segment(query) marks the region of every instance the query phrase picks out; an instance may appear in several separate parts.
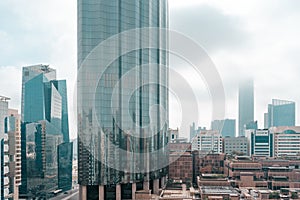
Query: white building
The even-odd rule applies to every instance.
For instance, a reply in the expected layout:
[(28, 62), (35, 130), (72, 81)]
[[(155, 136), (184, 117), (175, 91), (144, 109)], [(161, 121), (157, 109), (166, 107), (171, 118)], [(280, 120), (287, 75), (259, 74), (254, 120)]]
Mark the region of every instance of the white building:
[(245, 130), (245, 134), (247, 138), (248, 138), (250, 151), (249, 152), (250, 156), (254, 155), (257, 156), (273, 157), (274, 156), (274, 152), (273, 149), (274, 143), (273, 134), (267, 129), (259, 129), (257, 130), (251, 129), (247, 130)]
[(300, 154), (300, 126), (283, 126), (279, 127), (271, 127), (269, 132), (273, 133), (274, 137), (274, 155), (275, 157), (286, 156), (299, 156)]
[(201, 131), (193, 138), (192, 143), (192, 150), (197, 150), (207, 152), (222, 153), (222, 147), (223, 149), (222, 141), (222, 137), (219, 131), (205, 130), (206, 131)]

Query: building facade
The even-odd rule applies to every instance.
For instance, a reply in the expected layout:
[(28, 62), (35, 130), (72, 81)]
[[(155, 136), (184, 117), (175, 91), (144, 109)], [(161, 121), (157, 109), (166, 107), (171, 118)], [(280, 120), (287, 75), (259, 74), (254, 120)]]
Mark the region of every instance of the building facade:
[(73, 158), (73, 143), (71, 142), (67, 142), (69, 143), (63, 143), (58, 145), (58, 188), (62, 189), (63, 191), (67, 191), (72, 189), (72, 170), (71, 171), (70, 168), (72, 169)]
[[(59, 187), (58, 180), (59, 169), (58, 158), (58, 145), (69, 142), (68, 112), (67, 105), (67, 101), (66, 80), (56, 80), (56, 70), (51, 68), (47, 65), (32, 65), (34, 66), (23, 67), (22, 88), (22, 116), (21, 135), (22, 183), (20, 187), (20, 193), (23, 198), (48, 198), (48, 194)], [(69, 166), (70, 175), (73, 167)], [(69, 183), (72, 184), (72, 179)]]
[(173, 144), (168, 144), (170, 145), (169, 166), (169, 178), (175, 181), (179, 181), (185, 183), (190, 183), (192, 182), (193, 174), (193, 161), (191, 149), (191, 143), (171, 143)]
[(223, 138), (223, 143), (224, 153), (227, 154), (238, 154), (249, 155), (249, 145), (247, 137), (241, 136), (243, 137), (227, 137)]
[(206, 131), (200, 131), (200, 133), (194, 137), (193, 141), (192, 142), (192, 149), (193, 151), (196, 150), (209, 153), (222, 153), (223, 151), (223, 145), (222, 138), (221, 134), (217, 131), (208, 130)]
[(224, 137), (235, 137), (236, 133), (236, 121), (233, 119), (226, 119), (224, 120), (215, 120), (211, 122), (211, 128), (212, 130), (216, 130), (220, 132), (223, 138)]
[[(162, 66), (168, 66), (168, 53), (160, 48), (166, 49), (168, 42), (166, 33), (155, 31), (139, 32), (140, 28), (154, 27), (159, 28), (168, 28), (168, 5), (167, 0), (149, 1), (130, 1), (108, 0), (99, 1), (89, 0), (78, 0), (78, 84), (77, 88), (78, 118), (78, 178), (80, 186), (80, 199), (134, 199), (136, 190), (150, 190), (154, 193), (158, 193), (158, 188), (163, 185), (169, 169), (163, 163), (168, 162), (167, 153), (164, 149), (167, 144), (168, 116), (163, 114), (168, 112), (168, 70)], [(149, 112), (152, 105), (159, 105), (166, 110), (162, 112), (157, 108), (151, 111), (155, 114), (150, 118)], [(122, 36), (114, 41), (110, 37), (122, 32)], [(127, 31), (139, 28), (137, 32), (126, 36)], [(102, 46), (111, 40), (112, 44), (106, 46), (102, 52)], [(141, 49), (128, 50), (131, 46), (136, 46)], [(142, 48), (146, 44), (154, 48)], [(111, 62), (110, 57), (116, 59)], [(163, 117), (164, 123), (160, 123)]]
[(8, 101), (11, 99), (3, 96), (0, 96), (0, 161), (1, 165), (0, 170), (0, 187), (1, 189), (0, 194), (0, 198), (1, 200), (8, 196), (9, 194), (9, 180), (8, 175), (9, 171), (8, 160), (9, 162), (8, 151), (8, 135), (4, 133), (4, 127), (5, 117), (7, 117), (8, 113)]
[(300, 156), (300, 128), (299, 126), (295, 126), (289, 127), (283, 126), (285, 127), (272, 127), (271, 126), (270, 131), (274, 136), (274, 156), (277, 157), (293, 157)]
[(8, 115), (5, 119), (5, 134), (7, 135), (8, 141), (7, 140), (8, 148), (8, 154), (9, 160), (8, 164), (9, 170), (8, 176), (9, 180), (9, 196), (8, 194), (9, 199), (17, 200), (19, 197), (19, 187), (21, 184), (21, 118), (19, 114), (18, 115), (18, 110), (10, 109), (8, 111)]
[(272, 133), (267, 129), (260, 129), (256, 130), (246, 130), (246, 137), (248, 138), (250, 150), (250, 156), (254, 155), (256, 156), (273, 157), (274, 155), (274, 142), (273, 133)]
[(295, 102), (283, 100), (273, 99), (271, 104), (268, 105), (268, 116), (267, 114), (268, 120), (268, 128), (272, 127), (285, 126), (295, 126)]
[(239, 129), (238, 132), (238, 136), (244, 136), (244, 126), (249, 123), (249, 122), (254, 121), (254, 91), (253, 80), (245, 80), (241, 82), (240, 81), (239, 90), (239, 120), (238, 125)]

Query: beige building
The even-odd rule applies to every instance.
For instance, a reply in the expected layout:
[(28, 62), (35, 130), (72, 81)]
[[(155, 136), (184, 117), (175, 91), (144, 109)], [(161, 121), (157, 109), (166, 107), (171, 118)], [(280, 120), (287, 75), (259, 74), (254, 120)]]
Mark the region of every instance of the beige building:
[(17, 200), (19, 195), (19, 187), (21, 183), (21, 129), (21, 125), (20, 127), (21, 122), (21, 118), (19, 114), (18, 115), (18, 110), (13, 109), (9, 109), (8, 112), (8, 117), (5, 118), (5, 132), (7, 135), (8, 139), (8, 143), (9, 151), (8, 149), (9, 163), (8, 165), (9, 169), (8, 177), (9, 179), (9, 198), (15, 200)]

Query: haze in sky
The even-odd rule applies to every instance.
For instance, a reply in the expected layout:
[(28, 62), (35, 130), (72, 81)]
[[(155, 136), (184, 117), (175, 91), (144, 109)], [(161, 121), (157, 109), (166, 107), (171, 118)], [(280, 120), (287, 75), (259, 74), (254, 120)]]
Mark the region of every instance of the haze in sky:
[[(244, 1), (234, 0), (189, 0), (185, 1), (179, 0), (169, 0), (170, 10), (170, 28), (188, 36), (204, 48), (215, 64), (223, 81), (226, 97), (226, 118), (232, 118), (237, 119), (238, 108), (237, 95), (238, 81), (249, 76), (254, 78), (255, 92), (255, 117), (259, 122), (259, 127), (263, 128), (263, 113), (267, 111), (267, 104), (271, 102), (272, 98), (291, 100), (296, 102), (296, 117), (300, 110), (297, 105), (300, 101), (299, 89), (300, 81), (298, 77), (300, 73), (300, 28), (299, 24), (300, 18), (300, 1), (290, 0), (248, 0)], [(76, 54), (76, 26), (77, 22), (76, 11), (76, 1), (44, 0), (1, 0), (0, 8), (0, 94), (11, 98), (10, 107), (20, 109), (21, 95), (21, 74), (22, 66), (42, 63), (49, 64), (58, 71), (59, 79), (67, 79), (68, 88), (70, 131), (72, 139), (76, 137), (75, 91), (77, 61)], [(194, 77), (189, 71), (189, 64), (177, 58), (171, 57), (171, 66), (181, 71), (184, 77), (189, 80), (197, 97), (199, 110), (199, 119), (190, 119), (190, 123), (196, 121), (198, 125), (210, 127), (212, 109), (210, 95), (205, 83), (201, 77)], [(180, 110), (178, 102), (171, 97), (170, 106), (170, 127), (175, 128), (180, 125)], [(189, 137), (188, 124), (184, 124), (181, 128), (181, 135)], [(189, 99), (180, 99), (181, 103), (189, 103)], [(173, 83), (177, 87), (181, 87), (181, 83)], [(297, 117), (296, 122), (300, 124)]]

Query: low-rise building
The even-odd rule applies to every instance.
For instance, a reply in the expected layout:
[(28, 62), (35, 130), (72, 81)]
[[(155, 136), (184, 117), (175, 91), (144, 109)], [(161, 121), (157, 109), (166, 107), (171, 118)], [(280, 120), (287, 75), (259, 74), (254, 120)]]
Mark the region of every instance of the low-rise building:
[(223, 152), (226, 154), (236, 154), (245, 155), (249, 155), (249, 145), (248, 140), (246, 137), (242, 136), (240, 137), (227, 137), (223, 138)]
[(170, 143), (169, 146), (170, 153), (169, 156), (169, 178), (175, 180), (180, 181), (184, 183), (188, 182), (192, 182), (193, 176), (193, 159), (191, 149), (191, 143)]
[(216, 200), (222, 199), (235, 200), (239, 200), (240, 196), (238, 192), (232, 187), (220, 186), (202, 186), (199, 188), (201, 199)]
[(192, 145), (192, 150), (205, 151), (203, 152), (212, 153), (222, 153), (223, 151), (223, 146), (222, 137), (219, 131), (205, 130), (206, 131), (201, 131), (193, 138)]
[(299, 156), (300, 154), (300, 126), (284, 127), (280, 126), (282, 127), (272, 127), (271, 126), (270, 131), (274, 136), (274, 156), (277, 157), (283, 157)]

